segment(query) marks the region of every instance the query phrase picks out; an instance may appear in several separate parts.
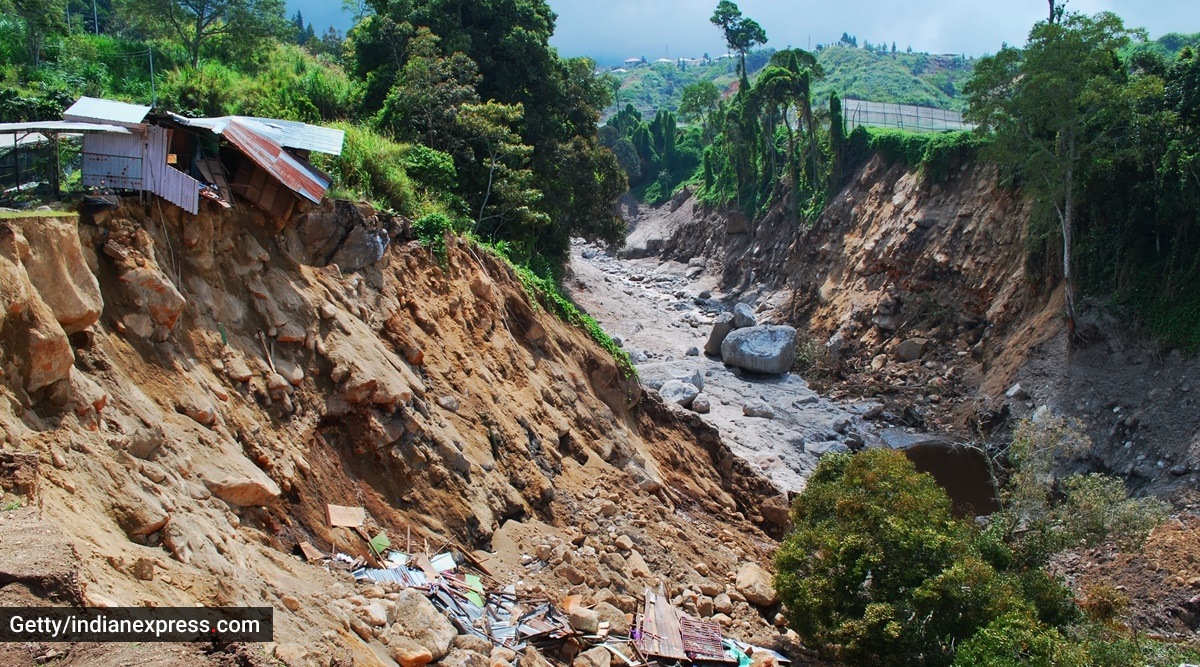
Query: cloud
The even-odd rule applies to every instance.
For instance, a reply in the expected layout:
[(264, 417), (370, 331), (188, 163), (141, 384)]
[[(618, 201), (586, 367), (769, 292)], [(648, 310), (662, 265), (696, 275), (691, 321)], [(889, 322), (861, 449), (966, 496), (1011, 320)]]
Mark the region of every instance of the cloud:
[[(910, 45), (920, 51), (977, 55), (995, 52), (1003, 44), (1023, 45), (1031, 26), (1049, 12), (1045, 0), (908, 0), (901, 2), (876, 0), (841, 0), (834, 2), (811, 0), (743, 0), (738, 3), (744, 14), (763, 25), (773, 47), (809, 47), (837, 40), (844, 31), (875, 44), (896, 42), (901, 50)], [(634, 55), (648, 58), (694, 56), (724, 52), (726, 48), (720, 32), (708, 19), (716, 5), (716, 0), (612, 0), (602, 3), (591, 0), (548, 0), (559, 17), (553, 43), (564, 56), (590, 55), (603, 63), (616, 63)], [(1151, 3), (1138, 0), (1071, 0), (1067, 9), (1087, 13), (1112, 10), (1123, 17), (1129, 26), (1146, 27), (1153, 37), (1172, 31), (1189, 32), (1200, 30), (1200, 4), (1192, 0), (1162, 0)]]

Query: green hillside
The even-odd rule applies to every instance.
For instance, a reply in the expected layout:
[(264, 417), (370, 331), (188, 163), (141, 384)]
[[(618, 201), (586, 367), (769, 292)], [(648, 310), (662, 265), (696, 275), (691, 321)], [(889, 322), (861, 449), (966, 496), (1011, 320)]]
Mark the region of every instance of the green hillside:
[[(823, 48), (816, 53), (826, 77), (814, 86), (814, 100), (824, 105), (833, 91), (843, 97), (883, 102), (910, 104), (963, 111), (965, 103), (960, 96), (962, 86), (971, 76), (974, 61), (953, 55), (878, 52), (854, 47), (836, 45)], [(659, 110), (677, 111), (682, 88), (699, 81), (709, 81), (726, 91), (737, 81), (735, 59), (723, 59), (705, 65), (684, 67), (669, 63), (653, 63), (613, 74), (619, 82), (618, 96), (619, 108), (631, 103), (642, 115), (652, 116)], [(747, 66), (752, 79), (768, 61), (775, 49), (764, 49), (748, 55)]]

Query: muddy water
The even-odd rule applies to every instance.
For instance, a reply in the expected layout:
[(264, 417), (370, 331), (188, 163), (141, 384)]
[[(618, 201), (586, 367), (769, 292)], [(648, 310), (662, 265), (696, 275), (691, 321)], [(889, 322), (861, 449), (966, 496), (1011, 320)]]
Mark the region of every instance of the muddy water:
[(977, 449), (949, 443), (926, 443), (916, 445), (903, 450), (905, 454), (918, 470), (928, 473), (946, 490), (954, 505), (955, 515), (962, 517), (988, 515), (999, 508), (988, 464), (983, 453)]

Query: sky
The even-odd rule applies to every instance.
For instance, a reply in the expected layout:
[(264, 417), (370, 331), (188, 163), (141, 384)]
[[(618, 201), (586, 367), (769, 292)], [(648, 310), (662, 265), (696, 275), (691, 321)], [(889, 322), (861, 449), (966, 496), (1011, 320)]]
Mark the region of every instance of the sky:
[[(911, 45), (917, 51), (979, 55), (996, 52), (1003, 44), (1022, 45), (1032, 24), (1048, 15), (1048, 0), (741, 0), (736, 2), (745, 15), (763, 25), (772, 48), (810, 48), (839, 39), (843, 31), (874, 43), (896, 43), (901, 51)], [(718, 0), (547, 0), (558, 16), (556, 32), (551, 42), (564, 57), (590, 56), (602, 64), (616, 64), (630, 57), (663, 58), (698, 57), (707, 52), (714, 56), (727, 50), (719, 30), (708, 21)], [(1069, 0), (1067, 9), (1087, 13), (1111, 10), (1123, 17), (1128, 26), (1146, 28), (1152, 38), (1170, 32), (1200, 32), (1200, 0)], [(289, 16), (298, 8), (320, 35), (331, 24), (344, 31), (351, 22), (336, 0), (287, 0)]]

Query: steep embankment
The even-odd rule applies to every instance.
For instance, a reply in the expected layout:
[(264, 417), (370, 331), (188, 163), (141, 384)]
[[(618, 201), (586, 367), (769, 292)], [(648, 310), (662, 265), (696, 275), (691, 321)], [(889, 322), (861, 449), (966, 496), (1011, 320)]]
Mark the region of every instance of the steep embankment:
[[(391, 664), (384, 649), (388, 628), (366, 628), (349, 575), (298, 559), (296, 544), (306, 540), (322, 551), (366, 555), (360, 537), (326, 524), (325, 503), (365, 507), (368, 528), (434, 548), (449, 542), (489, 559), (497, 579), (557, 599), (568, 591), (615, 600), (630, 609), (641, 585), (664, 579), (673, 592), (727, 590), (726, 574), (748, 561), (764, 561), (772, 543), (753, 523), (770, 485), (731, 455), (710, 428), (649, 398), (633, 408), (640, 391), (584, 333), (561, 323), (530, 299), (505, 263), (459, 240), (441, 259), (409, 238), (408, 223), (344, 203), (330, 203), (280, 230), (247, 209), (190, 216), (168, 206), (145, 209), (131, 201), (118, 209), (74, 217), (0, 221), (0, 287), (3, 291), (0, 481), (5, 538), (0, 545), (0, 597), (8, 602), (51, 601), (97, 605), (269, 605), (276, 608), (276, 647), (242, 649), (244, 664), (274, 656), (290, 664)], [(769, 639), (775, 634), (764, 615), (735, 597), (725, 617), (736, 635)], [(123, 648), (76, 647), (61, 664), (121, 662)], [(29, 665), (37, 655), (9, 645), (0, 662)], [(522, 566), (543, 544), (550, 567), (538, 572)], [(188, 659), (200, 664), (209, 659), (197, 648)]]
[(1028, 272), (1025, 248), (1030, 206), (1018, 193), (1000, 183), (995, 167), (980, 163), (963, 166), (938, 184), (876, 157), (859, 169), (810, 229), (802, 226), (781, 205), (757, 222), (737, 213), (704, 209), (686, 192), (664, 207), (638, 212), (628, 251), (634, 256), (653, 254), (680, 260), (702, 255), (723, 267), (721, 285), (741, 299), (766, 304), (769, 319), (789, 322), (810, 333), (822, 350), (808, 376), (838, 395), (869, 395), (885, 400), (884, 420), (976, 438), (981, 434), (1005, 438), (1005, 425), (1044, 406), (1082, 421), (1096, 446), (1070, 465), (1083, 469), (1098, 468), (1122, 474), (1133, 487), (1160, 493), (1184, 493), (1195, 486), (1200, 465), (1200, 418), (1192, 391), (1200, 385), (1200, 363), (1143, 338), (1096, 302), (1090, 303), (1081, 323), (1083, 341), (1070, 348), (1065, 331), (1061, 290)]

